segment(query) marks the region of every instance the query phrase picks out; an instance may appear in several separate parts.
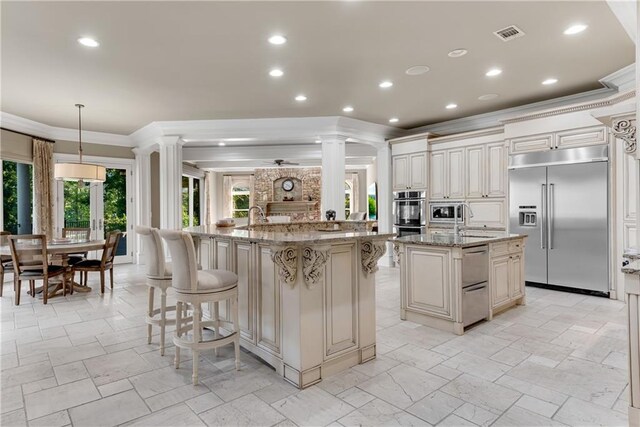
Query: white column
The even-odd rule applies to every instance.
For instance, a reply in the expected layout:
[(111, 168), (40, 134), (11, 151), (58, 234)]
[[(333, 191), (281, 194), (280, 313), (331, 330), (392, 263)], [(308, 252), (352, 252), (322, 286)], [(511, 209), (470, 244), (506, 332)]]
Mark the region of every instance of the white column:
[(331, 209), (336, 211), (336, 220), (345, 220), (345, 211), (344, 207), (345, 203), (345, 138), (337, 136), (324, 139), (322, 143), (322, 167), (321, 218), (324, 218), (325, 211)]
[(160, 225), (162, 229), (171, 229), (178, 230), (182, 228), (181, 188), (182, 168), (182, 149), (183, 141), (177, 136), (158, 138), (160, 161)]
[[(378, 224), (379, 232), (392, 232), (392, 202), (391, 179), (391, 150), (388, 144), (377, 148), (376, 162), (378, 193)], [(386, 252), (390, 254), (391, 250)]]
[[(152, 150), (148, 149), (135, 148), (131, 150), (135, 153), (135, 198), (136, 202), (135, 215), (135, 224), (149, 227), (151, 224), (151, 192), (150, 157)], [(140, 236), (137, 236), (136, 243), (136, 263), (140, 263), (144, 250)]]

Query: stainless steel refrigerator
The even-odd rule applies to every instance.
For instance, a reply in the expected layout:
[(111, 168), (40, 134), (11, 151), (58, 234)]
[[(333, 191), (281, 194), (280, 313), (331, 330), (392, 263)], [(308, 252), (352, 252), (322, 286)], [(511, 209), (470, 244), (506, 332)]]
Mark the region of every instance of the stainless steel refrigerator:
[(609, 259), (608, 146), (587, 147), (512, 155), (509, 160), (509, 198), (510, 232), (528, 235), (525, 253), (525, 280), (528, 282), (609, 293)]

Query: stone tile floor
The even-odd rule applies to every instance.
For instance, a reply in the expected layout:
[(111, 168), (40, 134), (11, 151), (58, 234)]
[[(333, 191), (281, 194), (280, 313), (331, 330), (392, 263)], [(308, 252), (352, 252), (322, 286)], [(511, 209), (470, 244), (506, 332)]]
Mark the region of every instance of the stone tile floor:
[(158, 336), (147, 346), (144, 319), (147, 292), (141, 267), (129, 265), (116, 266), (116, 288), (100, 297), (96, 280), (91, 281), (94, 292), (53, 299), (46, 306), (24, 294), (21, 307), (13, 307), (11, 285), (5, 282), (5, 294), (1, 302), (1, 402), (1, 426), (88, 426), (137, 425), (160, 426), (197, 425), (399, 425), (484, 426), (627, 425), (627, 395), (625, 305), (618, 301), (527, 287), (527, 306), (511, 309), (460, 337), (399, 319), (399, 270), (383, 266), (378, 275), (377, 301), (378, 359), (331, 377), (303, 391), (296, 390), (249, 353), (242, 352), (242, 370), (234, 371), (231, 346), (218, 356), (203, 354), (200, 366), (201, 385), (192, 387), (189, 351), (183, 352), (185, 362), (178, 371), (172, 367), (173, 347), (168, 347), (166, 357), (158, 355)]

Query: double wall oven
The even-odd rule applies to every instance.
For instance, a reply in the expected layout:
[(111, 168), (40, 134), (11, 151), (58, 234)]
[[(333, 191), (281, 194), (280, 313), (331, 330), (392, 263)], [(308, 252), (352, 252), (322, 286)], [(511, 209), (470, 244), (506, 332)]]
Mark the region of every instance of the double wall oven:
[(427, 225), (427, 202), (426, 191), (402, 191), (398, 192), (394, 192), (393, 206), (394, 231), (399, 237), (418, 234), (425, 234)]

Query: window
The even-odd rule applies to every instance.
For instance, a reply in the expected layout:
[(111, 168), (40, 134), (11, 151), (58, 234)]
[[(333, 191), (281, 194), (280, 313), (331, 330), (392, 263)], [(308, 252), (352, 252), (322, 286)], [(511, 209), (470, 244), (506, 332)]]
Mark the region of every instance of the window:
[(349, 181), (345, 181), (345, 219), (348, 218), (352, 210), (352, 193), (353, 195), (351, 183)]
[(196, 226), (200, 225), (201, 212), (200, 193), (201, 182), (200, 178), (188, 176), (182, 176), (182, 226), (185, 227)]
[(31, 234), (33, 230), (33, 166), (30, 164), (4, 160), (2, 163), (2, 180), (3, 212), (2, 210), (3, 229), (13, 234)]
[(250, 204), (250, 189), (248, 183), (237, 183), (233, 185), (231, 193), (232, 200), (232, 204), (231, 209), (233, 218), (247, 218), (249, 210)]

